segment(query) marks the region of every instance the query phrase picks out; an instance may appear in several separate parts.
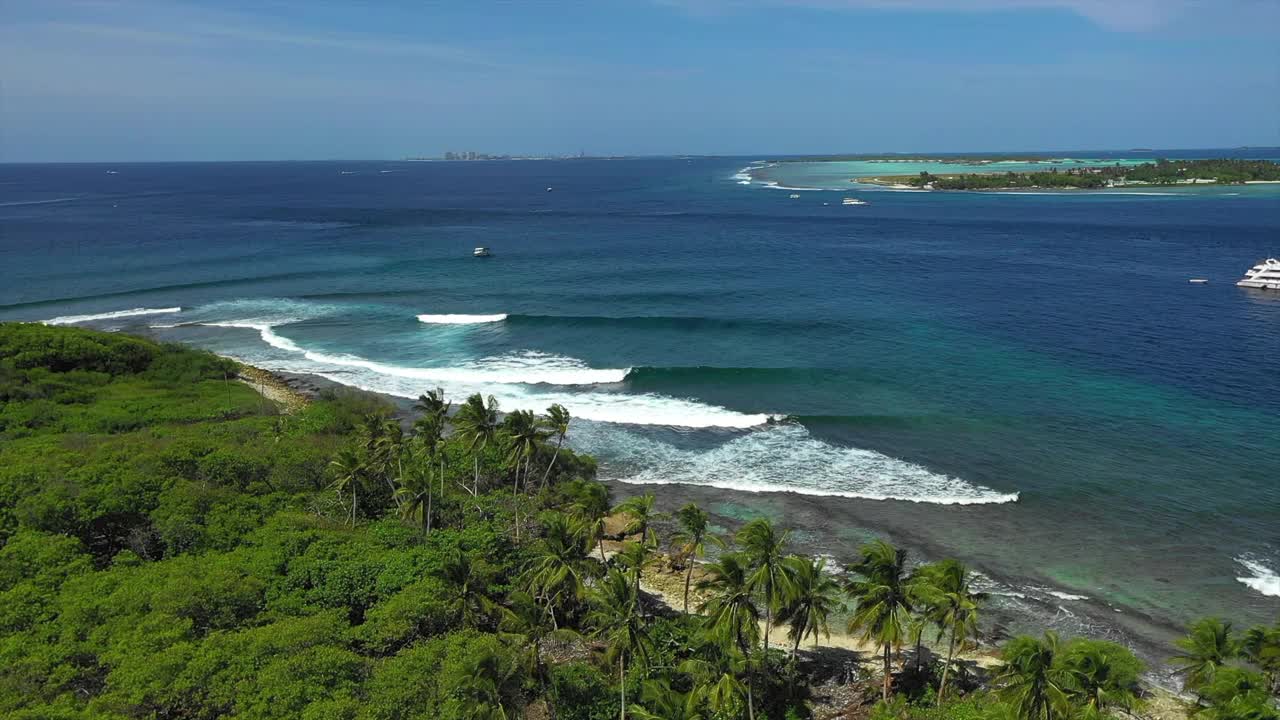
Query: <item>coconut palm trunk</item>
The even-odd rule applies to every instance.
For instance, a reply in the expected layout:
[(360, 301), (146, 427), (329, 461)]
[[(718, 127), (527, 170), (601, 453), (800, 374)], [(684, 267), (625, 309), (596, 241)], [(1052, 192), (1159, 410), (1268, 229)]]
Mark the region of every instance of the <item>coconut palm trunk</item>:
[(689, 599), (691, 578), (693, 567), (692, 559), (688, 559), (688, 566), (686, 569), (686, 574), (684, 586), (684, 613), (688, 615), (689, 609)]
[(550, 472), (556, 462), (563, 443), (563, 436), (560, 436), (557, 440), (555, 451), (552, 458), (545, 471), (541, 483), (541, 487), (545, 489)]
[(625, 675), (625, 653), (619, 652), (619, 681), (621, 697), (620, 716), (620, 720), (626, 720), (626, 698)]
[(938, 696), (939, 705), (944, 699), (948, 678), (951, 666), (954, 661), (956, 641), (955, 631), (953, 627), (951, 634), (948, 649), (947, 659), (940, 681)]
[(885, 642), (883, 653), (883, 673), (884, 671), (882, 697), (886, 702), (888, 701), (891, 687), (891, 645)]

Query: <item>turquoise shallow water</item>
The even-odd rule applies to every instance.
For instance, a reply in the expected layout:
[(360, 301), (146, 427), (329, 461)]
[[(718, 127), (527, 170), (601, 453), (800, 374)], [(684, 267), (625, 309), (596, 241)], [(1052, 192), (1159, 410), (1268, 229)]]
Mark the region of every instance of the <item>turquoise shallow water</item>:
[[(48, 320), (150, 332), (278, 369), (319, 373), (343, 383), (409, 397), (439, 384), (456, 398), (476, 390), (493, 392), (507, 409), (563, 402), (575, 414), (570, 443), (596, 454), (619, 496), (661, 482), (667, 506), (693, 498), (716, 510), (720, 524), (763, 513), (795, 527), (804, 547), (845, 558), (870, 534), (887, 534), (925, 557), (956, 553), (980, 566), (998, 595), (998, 619), (1010, 628), (1038, 623), (1154, 644), (1192, 616), (1213, 612), (1252, 622), (1280, 613), (1280, 487), (1272, 462), (1280, 434), (1280, 295), (1237, 289), (1232, 283), (1259, 257), (1280, 253), (1280, 193), (1272, 187), (1203, 188), (1163, 195), (996, 195), (858, 191), (869, 206), (840, 207), (841, 190), (790, 194), (740, 182), (734, 175), (757, 158), (564, 162), (199, 164), (0, 167), (1, 319)], [(469, 257), (477, 244), (495, 250), (488, 261)]]

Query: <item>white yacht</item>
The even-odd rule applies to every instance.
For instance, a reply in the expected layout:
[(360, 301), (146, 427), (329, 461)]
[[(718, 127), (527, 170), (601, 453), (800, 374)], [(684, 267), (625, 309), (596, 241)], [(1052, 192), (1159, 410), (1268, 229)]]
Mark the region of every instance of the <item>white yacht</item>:
[(867, 202), (858, 198), (850, 197), (845, 197), (842, 201), (842, 205), (847, 206), (863, 205), (867, 205)]
[(1245, 277), (1236, 283), (1241, 287), (1280, 290), (1280, 260), (1269, 258), (1256, 265), (1246, 273)]
[(476, 247), (473, 251), (473, 257), (490, 257), (491, 253), (487, 247)]

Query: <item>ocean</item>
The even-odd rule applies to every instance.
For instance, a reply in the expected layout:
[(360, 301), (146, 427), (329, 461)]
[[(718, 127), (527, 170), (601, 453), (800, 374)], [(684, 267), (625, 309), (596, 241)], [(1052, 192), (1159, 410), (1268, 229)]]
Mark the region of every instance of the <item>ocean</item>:
[[(993, 596), (992, 624), (998, 632), (1047, 627), (1126, 640), (1157, 660), (1181, 623), (1210, 613), (1247, 623), (1275, 620), (1280, 609), (1280, 295), (1233, 285), (1259, 258), (1280, 255), (1280, 185), (1180, 188), (1154, 193), (903, 193), (848, 183), (851, 168), (831, 164), (751, 165), (762, 157), (551, 161), (0, 165), (0, 318), (147, 332), (282, 371), (314, 373), (344, 384), (409, 398), (440, 385), (456, 402), (472, 392), (492, 393), (507, 410), (563, 403), (574, 415), (569, 444), (599, 457), (601, 475), (620, 497), (656, 486), (663, 507), (702, 502), (724, 527), (761, 514), (793, 528), (797, 548), (848, 560), (862, 540), (878, 535), (906, 545), (918, 560), (957, 555), (980, 569)], [(488, 246), (494, 257), (472, 258), (476, 246)], [(841, 206), (850, 194), (869, 204)], [(1280, 157), (1274, 149), (1241, 156)], [(1134, 154), (1079, 156), (1122, 160)]]

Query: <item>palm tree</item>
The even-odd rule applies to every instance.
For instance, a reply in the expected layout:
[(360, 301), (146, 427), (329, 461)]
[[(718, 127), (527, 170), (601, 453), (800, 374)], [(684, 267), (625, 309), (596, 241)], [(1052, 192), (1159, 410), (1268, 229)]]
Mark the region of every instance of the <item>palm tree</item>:
[(655, 496), (651, 493), (646, 493), (642, 495), (630, 497), (612, 510), (616, 513), (623, 513), (629, 516), (631, 520), (622, 531), (626, 534), (640, 534), (642, 543), (658, 544), (656, 534), (652, 531), (651, 523), (664, 517), (664, 514), (655, 512)]
[(786, 560), (790, 582), (779, 609), (777, 620), (788, 624), (788, 636), (793, 641), (792, 658), (796, 657), (800, 643), (807, 637), (812, 637), (816, 645), (820, 633), (830, 636), (828, 617), (841, 608), (838, 597), (840, 586), (825, 570), (825, 558), (792, 557)]
[(469, 396), (454, 418), (454, 423), (461, 438), (466, 441), (473, 456), (474, 468), (474, 484), (471, 492), (473, 496), (477, 496), (478, 492), (480, 468), (479, 469), (480, 456), (488, 444), (496, 438), (498, 423), (497, 417), (498, 405), (493, 395), (488, 397), (487, 401), (478, 393)]
[(605, 659), (610, 663), (617, 661), (620, 693), (620, 719), (626, 720), (627, 713), (626, 690), (626, 668), (628, 659), (646, 660), (652, 643), (647, 631), (647, 624), (638, 611), (637, 596), (627, 578), (621, 572), (613, 571), (605, 576), (592, 595), (592, 609), (587, 618), (588, 624), (594, 628), (593, 636), (605, 640), (607, 647)]
[(393, 475), (401, 475), (400, 453), (402, 448), (403, 432), (399, 422), (381, 413), (369, 413), (362, 419), (360, 428), (361, 444), (369, 473), (382, 479), (387, 486), (395, 502), (399, 505), (399, 499), (396, 495), (396, 484), (392, 479)]
[(906, 551), (878, 539), (860, 548), (860, 560), (849, 568), (857, 577), (846, 586), (846, 590), (857, 606), (849, 622), (849, 633), (860, 633), (865, 640), (874, 642), (883, 648), (883, 700), (888, 700), (892, 681), (891, 668), (891, 651), (899, 647), (906, 636), (913, 609), (906, 568)]
[[(424, 453), (423, 461), (427, 464), (432, 464), (438, 459), (439, 494), (443, 500), (444, 486), (444, 464), (443, 437), (447, 418), (442, 414), (427, 414), (417, 420), (414, 426), (419, 449)], [(433, 496), (430, 478), (425, 472), (422, 476), (427, 480), (425, 488), (426, 502), (426, 522), (425, 531), (428, 535), (431, 529)]]
[(1274, 627), (1255, 626), (1245, 632), (1240, 643), (1241, 657), (1261, 669), (1268, 678), (1273, 693), (1280, 689), (1280, 621)]
[(406, 476), (402, 478), (400, 486), (396, 492), (402, 519), (409, 520), (417, 519), (420, 524), (421, 531), (424, 535), (430, 532), (431, 515), (432, 481), (430, 474), (430, 460), (421, 437), (417, 437), (407, 446), (410, 459), (410, 469)]
[(344, 490), (351, 490), (351, 509), (350, 524), (354, 528), (356, 520), (359, 487), (366, 482), (366, 468), (359, 454), (353, 448), (344, 448), (339, 450), (334, 459), (329, 463), (335, 474), (335, 480), (332, 486), (336, 489), (340, 499)]
[(552, 458), (545, 471), (540, 485), (545, 488), (550, 471), (554, 466), (567, 435), (571, 418), (569, 411), (563, 406), (559, 404), (553, 404), (548, 408), (546, 417), (543, 421), (548, 432), (556, 438), (556, 447)]
[(442, 388), (437, 388), (419, 396), (413, 407), (425, 417), (443, 417), (447, 416), (451, 403), (446, 402), (444, 398), (444, 392)]
[(536, 419), (532, 412), (525, 410), (517, 410), (507, 415), (503, 423), (503, 430), (507, 446), (507, 461), (515, 467), (515, 486), (513, 492), (518, 494), (522, 463), (526, 468), (526, 485), (528, 485), (527, 467), (531, 459), (541, 446), (545, 436), (538, 426)]
[(454, 616), (461, 618), (464, 627), (473, 628), (478, 627), (490, 618), (497, 606), (488, 595), (488, 587), (492, 577), (492, 571), (485, 563), (458, 549), (448, 556), (436, 572), (437, 576), (448, 584), (452, 589), (451, 605)]
[(1066, 674), (1067, 694), (1083, 708), (1082, 717), (1097, 718), (1109, 716), (1108, 710), (1115, 708), (1129, 713), (1139, 705), (1139, 680), (1144, 667), (1142, 662), (1123, 646), (1105, 641), (1078, 639), (1068, 644), (1061, 656), (1061, 665)]
[[(706, 567), (708, 576), (698, 582), (698, 588), (709, 592), (711, 597), (699, 606), (699, 611), (706, 615), (705, 626), (708, 637), (719, 646), (721, 658), (739, 656), (747, 673), (746, 692), (749, 717), (754, 717), (750, 660), (757, 646), (759, 635), (759, 613), (750, 579), (750, 566), (746, 557), (740, 553), (727, 553)], [(727, 680), (722, 676), (718, 684), (737, 680), (731, 677)], [(728, 692), (732, 689), (726, 686), (715, 692)]]
[(790, 534), (789, 530), (778, 533), (769, 519), (757, 518), (744, 525), (738, 532), (735, 539), (742, 548), (751, 568), (749, 582), (754, 590), (762, 593), (764, 598), (765, 622), (764, 647), (767, 654), (769, 647), (773, 613), (789, 584), (788, 566), (785, 562), (784, 550)]
[(570, 482), (565, 489), (566, 495), (571, 498), (568, 508), (570, 512), (584, 522), (588, 529), (592, 544), (598, 546), (601, 563), (606, 562), (603, 541), (605, 517), (610, 512), (609, 493), (608, 488), (602, 484), (578, 479)]
[[(446, 402), (443, 389), (438, 388), (420, 396), (413, 407), (423, 414), (414, 424), (414, 429), (427, 451), (428, 457), (438, 460), (438, 468), (439, 494), (443, 500), (445, 475), (445, 459), (443, 449), (443, 441), (448, 422), (448, 415), (452, 402)], [(428, 487), (427, 508), (428, 519), (427, 532), (430, 532), (432, 496)]]
[(1056, 664), (1059, 646), (1058, 635), (1047, 631), (1042, 639), (1022, 635), (1009, 641), (1002, 651), (1003, 662), (995, 671), (995, 682), (998, 693), (1015, 708), (1019, 717), (1028, 720), (1052, 720), (1055, 714), (1062, 715), (1068, 706), (1068, 700), (1064, 685), (1064, 673)]
[(921, 567), (915, 575), (920, 581), (917, 587), (917, 596), (924, 605), (926, 618), (938, 628), (938, 640), (948, 638), (947, 655), (939, 687), (937, 700), (940, 704), (944, 699), (949, 674), (957, 652), (965, 647), (969, 641), (976, 637), (980, 603), (986, 600), (987, 594), (972, 590), (972, 574), (963, 563), (949, 559)]
[(654, 564), (658, 558), (653, 555), (653, 546), (646, 543), (625, 542), (614, 557), (633, 584), (633, 589), (638, 595), (640, 582), (644, 570)]
[(686, 569), (684, 585), (684, 613), (689, 613), (689, 598), (691, 579), (695, 561), (705, 554), (707, 540), (716, 543), (720, 542), (716, 536), (709, 534), (710, 522), (710, 515), (693, 503), (688, 503), (675, 513), (681, 529), (672, 535), (671, 543), (676, 549), (675, 556), (685, 563)]
[(1198, 689), (1211, 682), (1217, 670), (1238, 654), (1239, 644), (1232, 632), (1232, 624), (1210, 616), (1197, 621), (1190, 625), (1186, 636), (1174, 642), (1182, 651), (1171, 659), (1186, 676), (1187, 688)]
[(639, 700), (644, 704), (633, 703), (628, 710), (634, 720), (702, 720), (694, 692), (684, 693), (675, 690), (666, 678), (659, 678), (643, 681)]
[(471, 720), (506, 720), (517, 716), (518, 709), (515, 700), (507, 689), (519, 682), (518, 676), (521, 670), (521, 664), (511, 662), (490, 647), (484, 646), (477, 652), (469, 655), (463, 660), (466, 664), (457, 675), (452, 675), (446, 680), (451, 689), (447, 707), (452, 717), (464, 716)]
[(749, 579), (750, 567), (746, 558), (740, 553), (725, 553), (716, 562), (706, 565), (707, 576), (697, 584), (699, 590), (710, 592), (710, 597), (699, 606), (698, 610), (706, 616), (706, 626), (711, 636), (724, 647), (736, 647), (745, 655), (749, 655), (758, 641), (759, 631), (759, 611)]
[(585, 597), (587, 581), (600, 575), (601, 566), (589, 557), (591, 547), (587, 530), (578, 519), (559, 513), (548, 513), (543, 517), (544, 537), (531, 549), (532, 556), (524, 574), (524, 582), (533, 597), (544, 605), (545, 611), (558, 629), (554, 611), (557, 606), (572, 608)]

